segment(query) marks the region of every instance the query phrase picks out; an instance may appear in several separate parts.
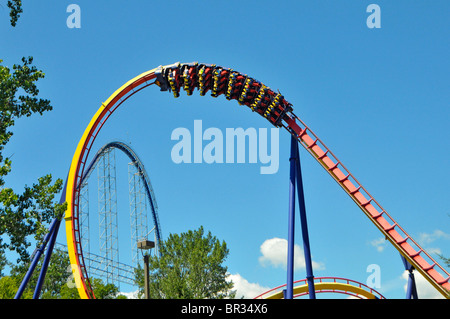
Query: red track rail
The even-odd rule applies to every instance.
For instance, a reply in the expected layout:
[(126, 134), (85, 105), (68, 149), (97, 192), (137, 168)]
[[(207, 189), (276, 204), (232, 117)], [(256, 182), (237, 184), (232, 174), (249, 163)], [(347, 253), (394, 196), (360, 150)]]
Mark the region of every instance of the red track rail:
[(282, 125), (292, 133), (305, 148), (321, 165), (344, 190), (401, 254), (408, 260), (410, 264), (422, 274), (442, 295), (448, 298), (450, 289), (450, 274), (440, 265), (422, 248), (406, 232), (382, 207), (354, 177), (342, 163), (337, 158), (323, 143), (295, 114), (291, 113), (284, 118), (286, 125)]
[(89, 154), (96, 138), (103, 126), (116, 109), (129, 98), (141, 90), (151, 85), (155, 84), (155, 82), (149, 82), (155, 78), (154, 73), (149, 73), (126, 86), (106, 105), (102, 104), (103, 110), (94, 123), (81, 150), (80, 159), (77, 166), (73, 190), (73, 204), (72, 229), (74, 241), (71, 245), (74, 247), (78, 268), (78, 276), (80, 277), (83, 288), (89, 299), (95, 299), (95, 297), (84, 260), (83, 250), (82, 250), (79, 220), (79, 196), (80, 190), (78, 186), (81, 185), (81, 181), (88, 160)]

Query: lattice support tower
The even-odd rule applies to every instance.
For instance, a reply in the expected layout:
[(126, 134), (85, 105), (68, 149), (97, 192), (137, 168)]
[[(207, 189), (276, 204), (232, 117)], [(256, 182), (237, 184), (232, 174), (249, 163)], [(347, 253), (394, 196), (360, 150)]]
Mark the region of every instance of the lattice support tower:
[(98, 165), (98, 192), (99, 214), (99, 232), (100, 254), (103, 258), (103, 263), (102, 267), (106, 275), (106, 282), (114, 284), (119, 287), (117, 265), (119, 261), (118, 234), (117, 203), (116, 180), (115, 153), (113, 149), (108, 149), (100, 159)]
[(129, 193), (130, 213), (131, 239), (132, 264), (137, 267), (138, 263), (141, 261), (139, 255), (137, 245), (138, 242), (145, 239), (148, 233), (147, 204), (146, 195), (143, 182), (142, 183), (143, 174), (138, 167), (135, 162), (129, 162), (128, 167)]

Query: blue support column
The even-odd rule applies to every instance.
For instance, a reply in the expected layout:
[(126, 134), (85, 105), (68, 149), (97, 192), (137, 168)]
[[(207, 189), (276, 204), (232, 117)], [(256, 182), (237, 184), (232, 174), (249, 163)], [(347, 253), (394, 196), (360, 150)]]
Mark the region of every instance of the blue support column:
[(286, 290), (284, 294), (285, 299), (293, 299), (294, 263), (295, 226), (295, 191), (297, 186), (297, 195), (299, 203), (300, 216), (304, 251), (306, 267), (306, 276), (308, 284), (309, 296), (310, 300), (316, 298), (315, 292), (313, 271), (309, 240), (309, 236), (307, 224), (306, 211), (300, 161), (298, 142), (294, 137), (291, 137), (290, 170), (289, 201), (288, 238), (288, 252), (287, 275), (287, 281)]
[(45, 250), (47, 244), (53, 234), (55, 230), (56, 226), (59, 226), (59, 221), (55, 218), (52, 223), (47, 234), (44, 238), (44, 240), (40, 247), (36, 249), (34, 253), (33, 252), (34, 258), (33, 256), (32, 262), (16, 294), (14, 299), (20, 299), (33, 273), (42, 255)]
[(285, 299), (293, 299), (294, 263), (294, 249), (295, 227), (295, 180), (296, 176), (295, 172), (296, 168), (296, 151), (298, 148), (297, 142), (293, 137), (291, 140), (291, 152), (289, 162), (290, 160), (290, 172), (289, 195), (289, 203), (288, 226), (288, 249), (287, 272), (287, 284), (285, 294)]
[(296, 175), (298, 195), (300, 216), (302, 232), (304, 254), (305, 256), (306, 276), (308, 284), (309, 296), (310, 299), (316, 299), (314, 283), (314, 278), (313, 271), (311, 254), (310, 250), (309, 235), (307, 224), (306, 210), (303, 187), (301, 167), (300, 162), (300, 158), (298, 148), (298, 143), (296, 140), (297, 150), (296, 171)]
[(60, 224), (60, 220), (56, 219), (56, 224), (51, 235), (49, 245), (40, 273), (36, 287), (34, 292), (33, 299), (39, 299), (39, 298), (45, 278), (48, 267), (53, 250)]
[(408, 272), (408, 282), (406, 295), (406, 299), (418, 299), (418, 294), (417, 292), (415, 280), (413, 272), (414, 268), (406, 259), (405, 257), (401, 255), (401, 258), (404, 264), (405, 268)]
[[(55, 217), (49, 228), (49, 231), (44, 238), (43, 242), (40, 247), (35, 250), (32, 256), (33, 256), (31, 264), (14, 298), (15, 299), (19, 299), (21, 298), (26, 287), (49, 241), (50, 241), (50, 245), (38, 280), (38, 284), (35, 290), (33, 298), (39, 297), (40, 292), (47, 269), (59, 228), (61, 220)], [(63, 189), (59, 203), (59, 204), (63, 204), (65, 201), (67, 182), (66, 182)]]

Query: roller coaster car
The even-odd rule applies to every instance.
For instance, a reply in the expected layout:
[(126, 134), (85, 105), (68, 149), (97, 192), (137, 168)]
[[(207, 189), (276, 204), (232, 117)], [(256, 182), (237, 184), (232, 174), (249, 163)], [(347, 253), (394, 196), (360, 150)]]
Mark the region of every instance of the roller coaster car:
[(214, 69), (214, 65), (207, 65), (203, 64), (198, 66), (198, 86), (200, 93), (201, 96), (204, 96), (207, 92), (207, 91), (211, 89), (212, 83), (212, 74)]
[(198, 77), (197, 71), (198, 63), (194, 62), (196, 63), (192, 63), (186, 64), (181, 65), (181, 72), (180, 72), (183, 78), (184, 85), (184, 89), (187, 93), (188, 95), (192, 95), (194, 89), (198, 87), (198, 81), (197, 77)]
[(262, 84), (254, 79), (249, 77), (247, 77), (245, 81), (243, 89), (241, 95), (238, 100), (239, 103), (245, 105), (249, 107), (253, 104), (254, 99), (258, 96), (259, 90), (262, 86)]
[(200, 64), (196, 62), (190, 63), (175, 63), (164, 68), (160, 67), (156, 73), (157, 77), (156, 82), (160, 87), (162, 91), (171, 91), (175, 97), (179, 97), (181, 88), (185, 90), (187, 95), (191, 95), (197, 87), (203, 97), (210, 89), (212, 97), (217, 97), (223, 93), (228, 100), (234, 99), (240, 103), (239, 104), (247, 106), (264, 117), (272, 124), (277, 127), (282, 126), (282, 121), (286, 113), (292, 112), (292, 104), (286, 101), (281, 93), (276, 93), (268, 87), (254, 79), (234, 70), (210, 64)]
[(164, 75), (163, 74), (163, 70), (162, 66), (159, 66), (155, 72), (156, 77), (155, 84), (156, 84), (160, 87), (160, 91), (168, 91), (170, 88), (169, 84)]
[(216, 97), (217, 97), (222, 94), (226, 93), (227, 87), (227, 83), (229, 79), (230, 69), (226, 69), (221, 67), (216, 67), (213, 72), (213, 84), (211, 96)]
[(229, 100), (234, 99), (238, 100), (241, 94), (242, 88), (243, 90), (244, 81), (246, 80), (247, 76), (235, 71), (231, 71), (233, 72), (230, 72), (227, 90), (226, 94), (226, 98)]

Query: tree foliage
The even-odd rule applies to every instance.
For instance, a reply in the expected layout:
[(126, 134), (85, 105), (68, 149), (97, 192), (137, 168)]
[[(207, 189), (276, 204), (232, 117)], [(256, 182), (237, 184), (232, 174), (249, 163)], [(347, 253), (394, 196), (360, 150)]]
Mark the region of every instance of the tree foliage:
[(109, 283), (105, 284), (102, 280), (97, 278), (93, 278), (91, 281), (92, 286), (96, 299), (116, 299), (119, 292), (119, 291), (118, 287), (113, 284)]
[[(12, 71), (0, 62), (0, 299), (10, 299), (14, 297), (29, 266), (30, 256), (28, 250), (31, 244), (32, 237), (38, 246), (48, 231), (47, 225), (55, 218), (62, 218), (66, 208), (66, 204), (59, 204), (55, 199), (55, 195), (61, 191), (63, 184), (62, 180), (58, 179), (52, 184), (52, 176), (48, 174), (38, 179), (38, 182), (31, 187), (25, 186), (22, 194), (17, 194), (12, 188), (6, 187), (5, 177), (11, 172), (12, 164), (11, 159), (3, 156), (3, 150), (13, 135), (11, 128), (15, 125), (15, 121), (22, 117), (28, 117), (36, 113), (41, 115), (45, 112), (53, 110), (49, 100), (38, 98), (39, 92), (36, 83), (39, 79), (43, 79), (45, 74), (32, 65), (33, 57), (22, 58), (22, 64), (13, 65)], [(79, 298), (77, 288), (70, 288), (67, 284), (71, 273), (69, 265), (69, 259), (66, 251), (54, 250), (52, 254), (49, 266), (41, 292), (41, 298), (48, 299), (62, 298), (67, 299), (74, 299)], [(99, 299), (116, 297), (119, 288), (111, 284), (105, 284), (99, 279), (93, 279), (94, 292)], [(22, 0), (8, 0), (7, 5), (10, 10), (10, 24), (15, 27), (22, 11)], [(43, 260), (41, 259), (33, 274), (21, 298), (31, 298), (38, 279)], [(15, 263), (8, 262), (5, 253), (5, 249), (18, 253), (19, 257)], [(11, 268), (9, 276), (4, 276), (3, 271), (8, 264)]]
[(13, 27), (15, 27), (19, 18), (21, 13), (23, 12), (22, 5), (22, 1), (20, 0), (8, 0), (7, 5), (10, 10), (10, 22)]
[[(165, 242), (161, 243), (159, 250), (160, 256), (149, 256), (150, 284), (150, 298), (155, 299), (201, 299), (205, 298), (212, 299), (220, 299), (228, 297), (234, 297), (234, 292), (230, 291), (233, 287), (233, 283), (226, 280), (227, 274), (227, 267), (222, 265), (229, 253), (226, 243), (223, 241), (221, 242), (210, 232), (205, 236), (203, 226), (197, 230), (179, 234), (171, 234)], [(142, 288), (144, 285), (143, 271), (138, 272), (137, 278)]]
[[(40, 295), (40, 299), (79, 299), (80, 297), (77, 288), (67, 284), (72, 282), (71, 275), (72, 274), (68, 254), (66, 250), (54, 249), (48, 268), (43, 286)], [(11, 271), (9, 276), (0, 277), (0, 299), (10, 299), (14, 298), (16, 293), (29, 266), (27, 263), (21, 263), (17, 265), (11, 265)], [(106, 284), (99, 278), (91, 278), (94, 293), (97, 299), (110, 299), (123, 298), (123, 296), (118, 296), (118, 287), (112, 284)], [(22, 296), (22, 299), (32, 299), (34, 292), (42, 266), (42, 258), (36, 268)]]
[[(62, 190), (62, 180), (52, 181), (52, 176), (48, 174), (38, 179), (38, 181), (30, 187), (26, 185), (22, 193), (17, 193), (11, 188), (6, 186), (6, 177), (11, 172), (12, 166), (11, 158), (4, 157), (4, 149), (13, 135), (11, 130), (16, 120), (22, 117), (28, 117), (36, 113), (41, 115), (53, 109), (49, 100), (38, 98), (39, 92), (36, 82), (40, 79), (44, 78), (45, 74), (32, 65), (33, 57), (22, 58), (22, 63), (13, 65), (12, 70), (2, 64), (0, 59), (0, 272), (2, 291), (2, 297), (11, 297), (9, 288), (20, 285), (19, 274), (24, 275), (30, 256), (28, 250), (33, 239), (39, 245), (47, 231), (47, 226), (52, 219), (61, 218), (65, 210), (65, 204), (60, 205), (55, 199), (55, 195)], [(19, 0), (7, 1), (7, 5), (10, 10), (11, 26), (15, 26), (22, 12), (22, 2)], [(6, 250), (16, 252), (19, 257), (12, 267), (11, 276), (3, 277), (3, 271), (8, 263), (5, 253)], [(53, 278), (50, 284), (57, 283)]]
[[(54, 248), (50, 261), (44, 282), (41, 290), (40, 297), (44, 299), (53, 299), (60, 298), (62, 289), (67, 283), (71, 273), (68, 271), (70, 262), (67, 252)], [(22, 262), (18, 264), (11, 264), (10, 276), (4, 277), (0, 280), (4, 280), (4, 278), (11, 278), (16, 285), (14, 288), (14, 294), (16, 293), (20, 285), (25, 274), (28, 270), (29, 264)], [(32, 298), (42, 266), (43, 258), (41, 258), (22, 296), (23, 299), (28, 299)]]
[(27, 249), (30, 245), (30, 235), (39, 242), (45, 234), (47, 224), (55, 217), (61, 218), (66, 206), (55, 202), (55, 195), (62, 190), (62, 180), (58, 179), (52, 184), (52, 176), (49, 174), (42, 177), (31, 187), (25, 186), (22, 194), (18, 194), (11, 188), (5, 186), (5, 177), (11, 172), (12, 162), (10, 158), (3, 156), (4, 147), (10, 140), (13, 134), (11, 130), (17, 118), (28, 117), (36, 113), (41, 114), (52, 109), (49, 100), (37, 98), (39, 91), (36, 84), (38, 80), (44, 77), (44, 73), (32, 65), (33, 57), (22, 59), (23, 64), (13, 66), (13, 73), (8, 67), (1, 65), (2, 60), (0, 60), (0, 256), (4, 254), (5, 249), (17, 252), (20, 260), (25, 261), (30, 257)]
[(37, 98), (39, 91), (36, 84), (38, 80), (44, 78), (45, 74), (32, 65), (33, 57), (24, 58), (23, 57), (22, 64), (13, 64), (13, 73), (7, 66), (1, 66), (2, 60), (0, 60), (0, 101), (1, 108), (0, 121), (0, 150), (3, 150), (4, 146), (8, 143), (13, 133), (9, 130), (15, 123), (15, 119), (25, 116), (28, 117), (35, 113), (43, 114), (43, 112), (53, 110), (49, 100)]

